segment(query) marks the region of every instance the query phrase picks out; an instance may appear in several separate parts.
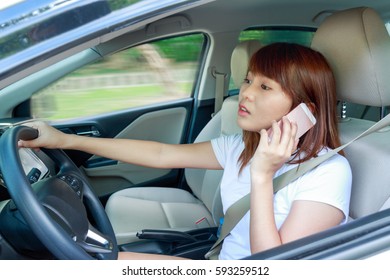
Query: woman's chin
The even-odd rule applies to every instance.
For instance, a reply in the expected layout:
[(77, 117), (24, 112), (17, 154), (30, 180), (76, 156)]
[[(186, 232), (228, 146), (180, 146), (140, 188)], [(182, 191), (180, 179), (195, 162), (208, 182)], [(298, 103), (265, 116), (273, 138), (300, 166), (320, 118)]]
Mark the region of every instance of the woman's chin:
[(244, 131), (253, 132), (257, 132), (260, 130), (258, 130), (252, 126), (248, 124), (246, 124), (246, 123), (239, 120), (238, 119), (237, 123), (240, 128)]

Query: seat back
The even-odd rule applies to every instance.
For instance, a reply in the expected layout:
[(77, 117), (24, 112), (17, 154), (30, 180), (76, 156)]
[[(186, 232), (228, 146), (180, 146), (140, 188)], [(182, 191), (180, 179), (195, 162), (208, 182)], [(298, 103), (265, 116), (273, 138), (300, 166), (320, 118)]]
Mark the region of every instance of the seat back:
[[(222, 215), (222, 207), (219, 186), (223, 172), (222, 170), (188, 169), (185, 170), (185, 176), (188, 184), (195, 196), (201, 200), (212, 214), (215, 224), (219, 225), (219, 219)], [(221, 110), (213, 117), (196, 138), (195, 142), (209, 141), (222, 135), (226, 135), (242, 133), (241, 129), (237, 124), (238, 96), (232, 96), (224, 100)], [(250, 57), (261, 47), (260, 42), (253, 40), (245, 41), (237, 45), (232, 54), (231, 63), (232, 78), (238, 88), (246, 76)]]
[[(326, 57), (332, 68), (336, 79), (338, 100), (364, 105), (380, 107), (390, 106), (390, 80), (388, 76), (388, 70), (390, 63), (390, 38), (384, 23), (376, 12), (370, 8), (361, 7), (338, 12), (326, 18), (316, 32), (312, 42), (312, 48), (318, 50)], [(353, 180), (350, 210), (350, 216), (355, 219), (381, 210), (389, 206), (390, 194), (390, 174), (389, 170), (390, 164), (390, 129), (386, 128), (355, 142), (345, 150), (346, 156), (352, 168)], [(352, 118), (341, 119), (339, 124), (341, 143), (346, 143), (375, 123), (367, 120)]]

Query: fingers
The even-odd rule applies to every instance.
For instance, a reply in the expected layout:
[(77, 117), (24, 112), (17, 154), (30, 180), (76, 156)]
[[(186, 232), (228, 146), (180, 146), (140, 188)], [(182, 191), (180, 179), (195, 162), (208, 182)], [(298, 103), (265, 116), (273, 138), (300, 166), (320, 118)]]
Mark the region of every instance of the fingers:
[(287, 117), (283, 117), (282, 121), (283, 127), (283, 131), (280, 143), (284, 148), (285, 146), (286, 152), (287, 152), (291, 154), (295, 149), (293, 148), (297, 146), (299, 139), (296, 138), (297, 130), (297, 124), (294, 122), (290, 122), (288, 118)]
[(289, 141), (291, 140), (289, 139), (296, 139), (297, 128), (297, 124), (294, 122), (290, 122), (288, 118), (284, 116), (280, 122), (273, 121), (272, 124), (270, 131), (272, 131), (272, 133), (270, 136), (269, 142), (276, 143), (285, 143)]
[(290, 122), (287, 117), (283, 117), (280, 122), (273, 121), (271, 129), (272, 133), (270, 137), (265, 129), (260, 132), (261, 138), (260, 143), (261, 145), (279, 150), (280, 152), (285, 151), (290, 154), (296, 150), (298, 143), (299, 139), (296, 138), (297, 130), (297, 124), (294, 122)]
[(22, 125), (37, 129), (39, 131), (40, 128), (47, 125), (45, 122), (41, 121), (29, 121), (31, 122), (26, 122), (22, 124)]
[(287, 146), (287, 150), (290, 151), (290, 155), (296, 150), (299, 142), (299, 138), (296, 137), (298, 128), (296, 123), (295, 122), (291, 122), (291, 135), (288, 142)]
[(18, 146), (20, 147), (31, 148), (50, 147), (50, 145), (56, 141), (56, 135), (52, 133), (52, 130), (50, 126), (46, 123), (42, 121), (33, 121), (29, 122), (23, 123), (24, 126), (27, 126), (36, 129), (38, 132), (38, 137), (34, 139), (30, 140), (19, 140), (18, 142)]
[(40, 146), (38, 145), (37, 145), (35, 140), (26, 141), (22, 140), (19, 140), (18, 143), (18, 147), (21, 148), (37, 148)]

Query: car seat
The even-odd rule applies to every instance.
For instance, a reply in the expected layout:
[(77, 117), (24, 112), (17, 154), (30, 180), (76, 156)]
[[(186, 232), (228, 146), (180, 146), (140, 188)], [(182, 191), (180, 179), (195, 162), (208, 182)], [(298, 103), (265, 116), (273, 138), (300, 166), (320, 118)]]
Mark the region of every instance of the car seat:
[[(336, 79), (338, 99), (343, 101), (382, 108), (390, 105), (390, 80), (388, 74), (390, 63), (390, 37), (380, 16), (372, 8), (360, 7), (335, 13), (324, 20), (316, 32), (312, 42), (312, 47), (322, 53), (328, 60), (333, 70)], [(350, 217), (354, 219), (374, 213), (390, 206), (390, 129), (388, 127), (355, 142), (344, 150), (351, 166), (353, 177), (350, 211)], [(342, 143), (347, 143), (375, 123), (368, 120), (347, 117), (339, 120), (340, 135)]]
[[(108, 200), (105, 208), (117, 238), (118, 245), (134, 242), (139, 240), (136, 235), (141, 229), (157, 229), (185, 231), (193, 229), (218, 226), (222, 211), (219, 186), (223, 170), (185, 169), (185, 177), (192, 193), (182, 189), (157, 187), (138, 187), (125, 189), (112, 194)], [(238, 96), (232, 96), (225, 100), (220, 111), (213, 117), (196, 138), (195, 142), (207, 141), (225, 134), (242, 133), (236, 122), (238, 103)], [(233, 51), (231, 61), (232, 77), (238, 89), (247, 73), (248, 63), (252, 54), (262, 46), (255, 40), (241, 42)]]

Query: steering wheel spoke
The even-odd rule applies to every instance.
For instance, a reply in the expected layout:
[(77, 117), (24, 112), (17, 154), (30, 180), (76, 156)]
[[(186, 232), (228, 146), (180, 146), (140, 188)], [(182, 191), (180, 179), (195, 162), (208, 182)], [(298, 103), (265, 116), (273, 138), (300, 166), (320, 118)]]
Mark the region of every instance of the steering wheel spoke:
[(69, 174), (62, 174), (58, 176), (59, 179), (63, 181), (75, 192), (78, 197), (82, 200), (83, 194), (83, 182), (77, 177), (73, 175)]
[(74, 237), (76, 244), (83, 248), (85, 251), (93, 255), (94, 254), (101, 254), (112, 253), (114, 249), (114, 245), (113, 243), (108, 237), (101, 233), (97, 230), (91, 225), (90, 224), (85, 240), (79, 240), (78, 241), (76, 237)]

